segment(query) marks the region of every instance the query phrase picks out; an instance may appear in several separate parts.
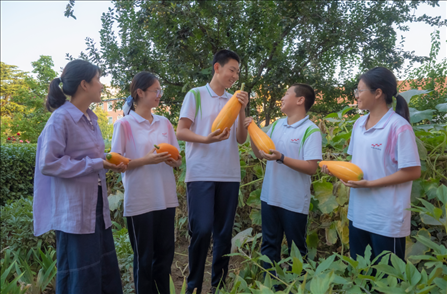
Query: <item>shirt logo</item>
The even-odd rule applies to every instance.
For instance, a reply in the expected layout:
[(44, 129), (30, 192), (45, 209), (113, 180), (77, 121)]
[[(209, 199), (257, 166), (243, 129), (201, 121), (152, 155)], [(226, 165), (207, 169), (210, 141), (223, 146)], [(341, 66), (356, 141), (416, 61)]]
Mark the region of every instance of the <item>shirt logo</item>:
[(381, 143), (379, 144), (371, 144), (371, 148), (373, 149), (380, 150), (378, 151), (382, 150), (381, 147), (382, 144)]
[(167, 137), (167, 132), (161, 134), (165, 137)]
[(291, 143), (298, 144), (299, 144), (299, 140), (301, 139), (298, 138), (296, 139), (291, 139)]

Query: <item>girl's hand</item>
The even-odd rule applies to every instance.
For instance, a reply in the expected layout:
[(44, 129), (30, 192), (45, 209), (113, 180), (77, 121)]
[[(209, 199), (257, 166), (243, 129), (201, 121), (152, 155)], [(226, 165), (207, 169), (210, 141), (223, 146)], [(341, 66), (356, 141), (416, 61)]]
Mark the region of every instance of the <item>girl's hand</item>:
[(327, 166), (328, 165), (323, 165), (321, 169), (322, 172), (331, 176), (333, 176), (332, 172), (331, 174), (330, 172)]
[(253, 122), (253, 118), (249, 117), (247, 117), (246, 119), (245, 117), (244, 123), (244, 127), (247, 128), (248, 128), (248, 127), (251, 122), (252, 120)]
[(277, 160), (281, 158), (281, 154), (280, 152), (276, 150), (270, 149), (270, 152), (273, 154), (268, 154), (261, 150), (259, 150), (261, 157), (267, 160)]
[(219, 142), (228, 139), (230, 135), (230, 129), (226, 128), (219, 134), (220, 130), (217, 130), (209, 134), (206, 138), (206, 139), (204, 143), (210, 144), (209, 143)]
[(171, 156), (168, 152), (156, 153), (155, 154), (156, 148), (154, 148), (150, 151), (144, 156), (145, 160), (145, 164), (157, 164), (162, 162), (166, 162), (170, 157)]
[(353, 188), (365, 188), (369, 187), (369, 181), (365, 180), (355, 181), (350, 181), (346, 182), (340, 179), (340, 180), (345, 186)]
[(105, 160), (103, 160), (103, 165), (104, 169), (109, 169), (115, 172), (124, 173), (127, 169), (128, 165), (126, 165), (123, 163), (122, 162), (118, 165), (113, 164)]
[(164, 162), (168, 165), (174, 168), (179, 167), (181, 166), (182, 162), (182, 157), (179, 155), (177, 160), (175, 160), (171, 158), (170, 158), (166, 161)]

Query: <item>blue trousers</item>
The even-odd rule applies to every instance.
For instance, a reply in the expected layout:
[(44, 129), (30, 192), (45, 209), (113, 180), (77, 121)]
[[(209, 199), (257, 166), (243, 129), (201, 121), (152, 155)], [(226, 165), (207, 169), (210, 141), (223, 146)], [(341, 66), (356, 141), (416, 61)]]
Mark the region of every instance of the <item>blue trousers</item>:
[(98, 200), (96, 210), (96, 219), (95, 232), (92, 234), (71, 234), (56, 230), (57, 263), (57, 277), (56, 294), (74, 294), (97, 293), (119, 294), (123, 293), (119, 268), (111, 228), (105, 229), (103, 217), (103, 208), (102, 189), (100, 185), (98, 188)]
[(231, 241), (235, 215), (238, 201), (239, 182), (220, 182), (198, 181), (198, 182), (187, 182), (187, 194), (189, 225), (189, 233), (191, 237), (189, 249), (189, 275), (187, 280), (188, 290), (192, 291), (196, 288), (197, 293), (201, 293), (206, 259), (210, 244), (211, 234), (213, 237), (213, 253), (211, 286), (216, 287), (223, 284), (228, 273), (229, 257), (223, 257), (231, 252)]
[(169, 208), (162, 210), (149, 212), (135, 216), (127, 217), (127, 222), (129, 237), (134, 253), (134, 279), (136, 294), (146, 294), (151, 293), (155, 294), (159, 293), (164, 294), (170, 293), (169, 284), (169, 279), (175, 250), (174, 236), (175, 208)]
[[(371, 245), (372, 251), (371, 260), (372, 260), (381, 253), (385, 250), (390, 251), (397, 255), (397, 256), (403, 260), (405, 259), (405, 237), (400, 238), (396, 238), (388, 237), (380, 235), (357, 228), (353, 226), (352, 221), (349, 221), (349, 235), (350, 255), (352, 259), (356, 260), (357, 256), (358, 255), (363, 257), (367, 245)], [(379, 262), (380, 260), (376, 261)]]
[[(304, 258), (307, 254), (306, 234), (307, 232), (307, 221), (308, 215), (290, 211), (280, 207), (270, 205), (263, 201), (261, 203), (262, 229), (262, 235), (263, 239), (261, 247), (261, 254), (266, 255), (273, 262), (279, 262), (281, 259), (281, 244), (285, 233), (289, 251), (290, 252), (293, 241)], [(272, 265), (264, 263), (264, 267), (268, 268), (272, 267)]]

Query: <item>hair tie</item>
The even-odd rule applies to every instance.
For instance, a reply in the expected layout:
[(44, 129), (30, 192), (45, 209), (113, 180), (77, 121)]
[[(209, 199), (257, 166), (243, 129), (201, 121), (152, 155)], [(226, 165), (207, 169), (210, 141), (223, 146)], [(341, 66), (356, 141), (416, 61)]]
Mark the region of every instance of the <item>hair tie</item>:
[(124, 104), (123, 105), (122, 109), (125, 115), (128, 115), (130, 112), (131, 108), (133, 104), (133, 98), (132, 96), (128, 96)]

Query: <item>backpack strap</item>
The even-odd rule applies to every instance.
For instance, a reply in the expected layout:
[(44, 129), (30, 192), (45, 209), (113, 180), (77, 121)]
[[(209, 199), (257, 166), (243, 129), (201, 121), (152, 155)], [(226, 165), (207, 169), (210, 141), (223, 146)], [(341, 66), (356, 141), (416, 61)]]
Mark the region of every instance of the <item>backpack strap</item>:
[(276, 125), (278, 121), (279, 120), (277, 120), (273, 123), (272, 128), (270, 135), (270, 139), (271, 138)]
[(200, 110), (200, 112), (201, 118), (202, 116), (201, 99), (200, 91), (196, 88), (197, 89), (192, 89), (188, 92), (192, 92), (195, 98), (196, 107), (195, 116), (195, 118)]
[(317, 126), (316, 128), (313, 126), (309, 126), (306, 130), (300, 144), (299, 151), (300, 153), (300, 151), (303, 146), (305, 142), (313, 133), (320, 132), (320, 130)]

